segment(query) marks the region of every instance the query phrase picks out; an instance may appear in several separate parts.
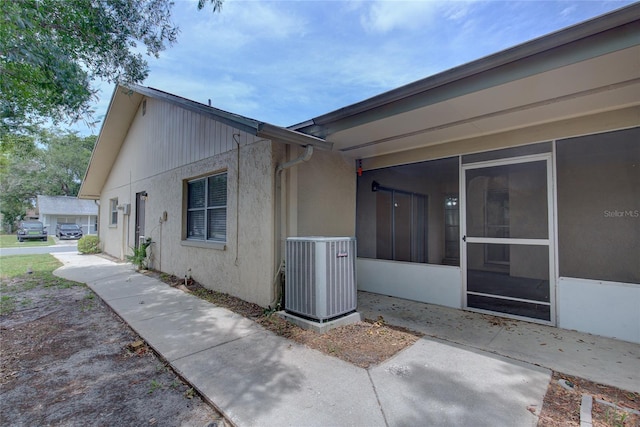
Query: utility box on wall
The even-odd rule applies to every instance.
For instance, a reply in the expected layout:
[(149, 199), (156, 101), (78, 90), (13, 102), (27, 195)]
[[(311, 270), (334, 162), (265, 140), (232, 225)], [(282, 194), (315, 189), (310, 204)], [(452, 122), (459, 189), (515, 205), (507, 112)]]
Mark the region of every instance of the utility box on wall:
[(356, 239), (352, 237), (295, 237), (287, 239), (286, 250), (285, 311), (321, 322), (354, 312), (357, 306), (356, 257)]

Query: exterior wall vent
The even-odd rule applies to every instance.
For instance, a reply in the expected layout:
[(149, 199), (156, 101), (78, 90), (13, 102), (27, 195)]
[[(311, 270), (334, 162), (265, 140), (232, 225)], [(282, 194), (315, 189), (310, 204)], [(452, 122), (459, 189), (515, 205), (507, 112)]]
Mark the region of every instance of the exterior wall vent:
[(285, 311), (319, 322), (323, 322), (355, 311), (357, 306), (356, 263), (356, 239), (351, 237), (295, 237), (287, 239), (286, 250)]

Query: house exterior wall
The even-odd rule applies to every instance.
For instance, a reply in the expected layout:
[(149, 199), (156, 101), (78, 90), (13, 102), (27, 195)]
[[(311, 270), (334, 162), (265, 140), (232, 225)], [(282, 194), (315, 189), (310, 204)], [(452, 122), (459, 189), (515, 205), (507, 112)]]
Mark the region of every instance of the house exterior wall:
[[(355, 236), (356, 186), (356, 175), (355, 164), (338, 153), (315, 150), (310, 160), (288, 170), (288, 180), (289, 200), (288, 213), (289, 219), (287, 237), (306, 236), (347, 237)], [(296, 157), (302, 153), (302, 149), (294, 149), (292, 154)]]
[[(147, 99), (144, 116), (140, 106), (101, 194), (100, 237), (105, 253), (123, 259), (135, 244), (135, 193), (146, 192), (145, 213), (145, 237), (152, 239), (151, 252), (151, 268), (181, 277), (189, 275), (205, 286), (265, 306), (271, 302), (271, 283), (274, 271), (273, 248), (273, 203), (274, 173), (273, 144), (203, 116), (155, 99)], [(226, 243), (220, 244), (185, 239), (186, 205), (186, 181), (219, 172), (227, 172), (227, 216)], [(129, 215), (122, 209), (118, 210), (117, 226), (110, 225), (109, 201), (117, 197), (119, 206), (130, 205)]]

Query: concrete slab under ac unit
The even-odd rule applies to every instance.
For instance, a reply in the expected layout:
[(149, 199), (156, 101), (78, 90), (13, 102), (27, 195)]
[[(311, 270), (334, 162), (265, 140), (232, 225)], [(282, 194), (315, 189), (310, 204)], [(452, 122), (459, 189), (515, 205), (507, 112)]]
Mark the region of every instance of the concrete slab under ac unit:
[(325, 333), (334, 328), (355, 323), (362, 321), (362, 315), (358, 312), (354, 312), (339, 318), (328, 321), (322, 323), (299, 317), (291, 313), (280, 311), (275, 313), (280, 317), (304, 329), (313, 331), (321, 334)]

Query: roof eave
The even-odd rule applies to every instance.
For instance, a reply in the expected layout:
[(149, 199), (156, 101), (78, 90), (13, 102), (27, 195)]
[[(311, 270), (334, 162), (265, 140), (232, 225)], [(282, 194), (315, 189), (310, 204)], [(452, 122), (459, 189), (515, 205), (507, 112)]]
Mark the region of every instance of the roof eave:
[[(111, 96), (111, 99), (95, 145), (91, 154), (91, 158), (86, 172), (78, 193), (78, 198), (83, 199), (96, 200), (100, 198), (100, 194), (95, 194), (95, 186), (101, 189), (105, 182), (126, 135), (132, 123), (139, 105), (142, 100), (142, 96), (138, 99), (128, 105), (124, 115), (125, 120), (121, 117), (115, 118), (114, 106), (123, 96), (127, 96), (130, 100), (134, 93), (131, 88), (121, 85), (116, 85)], [(107, 129), (111, 129), (111, 122), (115, 120), (122, 124), (114, 135), (107, 135)], [(96, 167), (103, 166), (105, 161), (110, 163), (109, 171), (105, 172), (95, 172)], [(105, 153), (110, 158), (104, 159)], [(97, 157), (100, 157), (100, 164), (98, 164)]]

